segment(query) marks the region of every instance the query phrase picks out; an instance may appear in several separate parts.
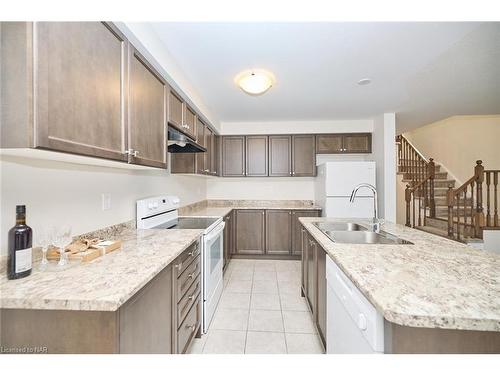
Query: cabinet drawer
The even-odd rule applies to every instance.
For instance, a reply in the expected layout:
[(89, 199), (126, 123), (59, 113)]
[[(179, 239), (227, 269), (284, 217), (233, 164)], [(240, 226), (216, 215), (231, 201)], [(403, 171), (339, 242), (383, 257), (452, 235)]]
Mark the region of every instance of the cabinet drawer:
[(198, 256), (190, 265), (186, 267), (180, 276), (177, 281), (177, 302), (181, 299), (193, 283), (193, 282), (197, 277), (200, 273), (200, 256)]
[(174, 264), (174, 276), (178, 279), (183, 272), (192, 262), (200, 253), (200, 246), (198, 241), (191, 245), (180, 255), (175, 259)]
[(199, 326), (200, 320), (200, 309), (199, 296), (196, 303), (192, 306), (187, 315), (184, 321), (179, 328), (177, 332), (177, 349), (178, 353), (184, 353), (189, 345), (190, 341), (194, 336)]
[(180, 326), (190, 309), (192, 305), (198, 302), (201, 290), (201, 278), (199, 275), (191, 285), (187, 292), (178, 304), (177, 309), (177, 316), (178, 326)]

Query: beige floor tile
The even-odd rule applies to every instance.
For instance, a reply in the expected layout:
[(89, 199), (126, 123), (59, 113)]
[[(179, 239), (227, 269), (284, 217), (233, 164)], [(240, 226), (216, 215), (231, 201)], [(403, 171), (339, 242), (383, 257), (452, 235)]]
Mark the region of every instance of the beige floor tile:
[(261, 280), (265, 281), (270, 280), (277, 280), (277, 276), (276, 271), (267, 271), (255, 270), (253, 277), (254, 280)]
[(227, 285), (225, 290), (228, 292), (237, 293), (250, 293), (252, 288), (252, 281), (250, 280), (242, 280), (230, 279), (230, 280)]
[(264, 271), (271, 272), (276, 271), (275, 265), (274, 263), (264, 262), (258, 262), (256, 263), (255, 264), (255, 268), (254, 266), (255, 271)]
[(284, 333), (279, 332), (260, 332), (248, 331), (245, 350), (245, 354), (286, 354), (287, 352), (285, 338)]
[(280, 293), (280, 297), (281, 305), (282, 310), (295, 311), (302, 311), (307, 312), (309, 311), (307, 303), (305, 297), (301, 297), (300, 293)]
[(259, 310), (250, 310), (249, 320), (248, 325), (248, 330), (251, 331), (281, 332), (284, 330), (283, 325), (283, 321), (281, 311)]
[(278, 294), (253, 293), (251, 296), (251, 303), (250, 308), (254, 310), (256, 309), (271, 310), (281, 310), (280, 299)]
[(296, 271), (277, 271), (277, 280), (280, 281), (289, 281), (293, 282), (300, 283), (301, 277), (301, 273)]
[(215, 316), (209, 329), (212, 330), (247, 330), (248, 324), (248, 318), (249, 310), (243, 309), (223, 309), (219, 308), (216, 312)]
[(203, 354), (242, 354), (244, 353), (246, 337), (246, 331), (213, 330), (209, 334), (203, 350)]
[(300, 279), (296, 281), (278, 281), (279, 293), (299, 293), (300, 295)]
[(250, 293), (233, 293), (225, 291), (222, 296), (217, 308), (224, 309), (249, 309), (250, 305)]
[(208, 337), (208, 334), (204, 334), (201, 338), (194, 338), (190, 346), (187, 351), (187, 354), (202, 354), (204, 346)]
[(280, 261), (275, 264), (275, 267), (277, 271), (281, 271), (296, 270), (298, 265), (300, 270), (300, 267), (301, 261), (283, 260), (285, 261)]
[(294, 311), (282, 311), (285, 330), (285, 332), (290, 333), (307, 333), (316, 334), (316, 332), (310, 312)]
[(278, 286), (277, 281), (271, 280), (254, 280), (253, 283), (252, 289), (252, 293), (261, 293), (274, 294), (278, 294)]
[(324, 353), (323, 348), (318, 335), (314, 334), (307, 334), (285, 333), (288, 354), (320, 354)]
[(253, 269), (238, 269), (240, 268), (233, 270), (233, 272), (231, 274), (231, 280), (252, 280), (253, 278), (254, 273)]

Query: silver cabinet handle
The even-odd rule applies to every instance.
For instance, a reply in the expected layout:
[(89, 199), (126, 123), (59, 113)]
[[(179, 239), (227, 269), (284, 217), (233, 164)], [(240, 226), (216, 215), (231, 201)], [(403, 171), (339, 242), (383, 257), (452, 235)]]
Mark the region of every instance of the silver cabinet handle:
[(192, 279), (194, 276), (194, 274), (192, 273), (190, 274), (188, 274), (188, 278)]
[(129, 149), (125, 151), (124, 154), (134, 156), (134, 151), (133, 149)]
[(187, 298), (190, 300), (194, 300), (195, 296), (196, 295), (192, 295)]
[(139, 151), (135, 150), (134, 149), (133, 156), (136, 157), (137, 157), (139, 153)]
[(196, 325), (188, 325), (185, 327), (193, 332), (195, 331), (196, 327)]

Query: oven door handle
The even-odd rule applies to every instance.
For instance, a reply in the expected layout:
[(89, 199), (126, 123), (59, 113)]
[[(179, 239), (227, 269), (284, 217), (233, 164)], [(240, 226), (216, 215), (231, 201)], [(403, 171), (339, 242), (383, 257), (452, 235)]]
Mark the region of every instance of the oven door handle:
[(216, 237), (220, 235), (223, 230), (225, 226), (225, 224), (223, 220), (222, 222), (213, 229), (209, 234), (204, 237), (204, 241), (206, 242), (210, 242), (211, 241)]

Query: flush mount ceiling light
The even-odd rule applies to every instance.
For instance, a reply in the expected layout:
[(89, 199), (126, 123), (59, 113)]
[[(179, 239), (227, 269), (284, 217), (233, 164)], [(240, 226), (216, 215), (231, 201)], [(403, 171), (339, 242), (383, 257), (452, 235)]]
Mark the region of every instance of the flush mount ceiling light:
[(235, 82), (242, 90), (248, 94), (257, 96), (263, 94), (271, 88), (275, 82), (275, 78), (273, 74), (267, 71), (260, 69), (252, 69), (239, 73), (235, 78)]
[(371, 79), (369, 78), (364, 78), (360, 80), (356, 83), (359, 85), (367, 85), (371, 83)]

